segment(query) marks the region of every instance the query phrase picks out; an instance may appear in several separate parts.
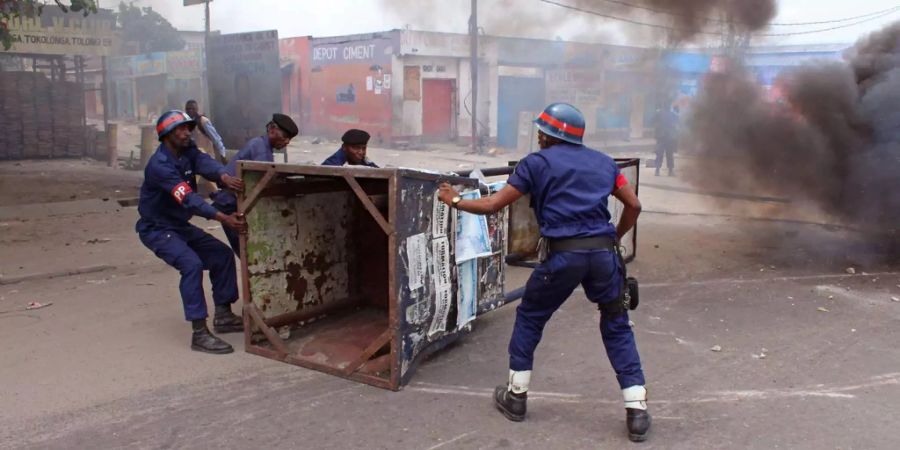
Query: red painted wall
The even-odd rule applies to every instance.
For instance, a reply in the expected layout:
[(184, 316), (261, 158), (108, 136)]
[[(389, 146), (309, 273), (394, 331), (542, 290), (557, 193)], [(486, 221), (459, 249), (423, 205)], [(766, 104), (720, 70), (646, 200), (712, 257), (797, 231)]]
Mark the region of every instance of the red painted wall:
[(293, 63), (292, 70), (287, 74), (283, 73), (282, 84), (282, 98), (283, 112), (291, 116), (301, 128), (301, 133), (306, 134), (309, 127), (310, 103), (310, 36), (279, 39), (279, 51), (282, 64)]
[(341, 136), (347, 129), (354, 128), (364, 129), (371, 134), (373, 146), (391, 142), (393, 113), (392, 98), (392, 78), (391, 67), (392, 57), (399, 45), (399, 33), (391, 32), (311, 39), (309, 44), (310, 60), (309, 89), (311, 102), (310, 113), (310, 133), (321, 136), (335, 138)]
[[(368, 92), (366, 83), (367, 77), (372, 76), (374, 80), (379, 74), (370, 70), (370, 64), (354, 65), (324, 66), (319, 70), (311, 74), (312, 112), (311, 129), (322, 136), (338, 137), (350, 128), (364, 129), (372, 135), (374, 144), (391, 140), (392, 106), (390, 93), (382, 90), (381, 94), (376, 94), (374, 89)], [(390, 74), (389, 69), (380, 74)], [(353, 95), (350, 97), (351, 87)]]

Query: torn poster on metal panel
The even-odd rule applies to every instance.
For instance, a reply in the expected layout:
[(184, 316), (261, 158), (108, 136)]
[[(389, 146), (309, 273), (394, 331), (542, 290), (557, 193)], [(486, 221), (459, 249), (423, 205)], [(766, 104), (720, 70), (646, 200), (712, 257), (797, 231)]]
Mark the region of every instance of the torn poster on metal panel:
[[(491, 255), (491, 248), (486, 218), (483, 216), (459, 211), (457, 216), (456, 241), (456, 260), (457, 264), (477, 258)], [(474, 190), (460, 194), (462, 198), (467, 200), (481, 198), (480, 191)]]
[(446, 330), (447, 321), (452, 294), (450, 286), (436, 290), (435, 299), (435, 313), (428, 333), (430, 337), (435, 334)]
[(421, 233), (407, 238), (406, 248), (408, 263), (408, 268), (409, 288), (411, 292), (421, 288), (425, 285), (427, 274), (427, 247), (428, 243), (426, 233)]
[(476, 318), (477, 306), (477, 286), (478, 280), (477, 274), (478, 260), (474, 259), (458, 265), (458, 284), (459, 288), (458, 301), (458, 306), (457, 327), (461, 328)]
[(451, 277), (450, 256), (450, 245), (447, 237), (443, 237), (432, 240), (433, 274), (435, 289), (439, 290), (443, 288), (449, 288), (452, 283)]

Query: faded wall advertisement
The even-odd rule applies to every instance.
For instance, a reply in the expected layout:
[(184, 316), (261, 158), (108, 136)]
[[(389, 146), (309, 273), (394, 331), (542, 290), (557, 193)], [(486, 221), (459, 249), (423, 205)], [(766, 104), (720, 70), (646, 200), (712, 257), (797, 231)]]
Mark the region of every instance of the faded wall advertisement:
[(557, 102), (564, 102), (572, 104), (581, 110), (585, 117), (588, 131), (595, 130), (597, 111), (605, 104), (604, 89), (604, 72), (598, 68), (579, 68), (575, 69), (556, 69), (546, 71), (546, 98), (548, 103)]
[(270, 120), (273, 113), (281, 112), (281, 78), (277, 30), (212, 36), (209, 40), (207, 57), (211, 115), (227, 147), (240, 149), (248, 139), (264, 134), (264, 125)]

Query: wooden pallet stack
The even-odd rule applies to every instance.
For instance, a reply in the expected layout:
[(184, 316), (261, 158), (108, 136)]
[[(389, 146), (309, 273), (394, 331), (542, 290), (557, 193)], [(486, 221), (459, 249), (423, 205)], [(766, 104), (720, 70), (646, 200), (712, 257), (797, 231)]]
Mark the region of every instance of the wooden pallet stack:
[[(7, 124), (11, 119), (7, 113), (6, 105), (7, 99), (10, 94), (7, 86), (9, 83), (9, 78), (5, 72), (0, 72), (0, 124)], [(10, 159), (9, 158), (8, 130), (0, 130), (0, 160)]]
[[(69, 138), (69, 131), (70, 125), (66, 117), (59, 114), (52, 114), (49, 125), (52, 129), (54, 139), (52, 157), (57, 158), (66, 157)], [(66, 105), (67, 97), (64, 83), (52, 83), (50, 93), (52, 105)], [(58, 106), (54, 109), (60, 109)]]
[(51, 125), (52, 119), (53, 103), (51, 99), (50, 90), (51, 82), (44, 76), (33, 77), (34, 89), (29, 95), (34, 105), (35, 111), (33, 115), (34, 121), (36, 141), (36, 146), (34, 150), (37, 157), (42, 158), (51, 158), (54, 147), (54, 133)]
[(2, 72), (0, 75), (0, 105), (2, 105), (2, 117), (4, 140), (5, 150), (5, 158), (10, 159), (20, 159), (23, 157), (22, 150), (23, 146), (22, 139), (22, 124), (19, 118), (19, 84), (20, 72)]
[(22, 126), (22, 141), (23, 157), (27, 159), (39, 157), (38, 148), (38, 132), (39, 122), (35, 94), (37, 77), (44, 75), (31, 72), (20, 72), (18, 91), (20, 113), (19, 116)]
[(65, 108), (61, 111), (57, 111), (56, 114), (63, 115), (68, 125), (68, 130), (66, 146), (67, 150), (67, 156), (72, 157), (76, 157), (85, 156), (86, 146), (84, 142), (85, 138), (84, 121), (85, 112), (84, 95), (83, 88), (77, 84), (72, 82), (64, 82), (64, 88), (66, 95), (66, 101)]
[(78, 157), (89, 156), (90, 145), (86, 145), (84, 141), (86, 137), (84, 124), (85, 106), (83, 89), (79, 84), (72, 82), (51, 82), (44, 73), (28, 72), (0, 72), (0, 124), (4, 124), (0, 135), (0, 160), (14, 159)]

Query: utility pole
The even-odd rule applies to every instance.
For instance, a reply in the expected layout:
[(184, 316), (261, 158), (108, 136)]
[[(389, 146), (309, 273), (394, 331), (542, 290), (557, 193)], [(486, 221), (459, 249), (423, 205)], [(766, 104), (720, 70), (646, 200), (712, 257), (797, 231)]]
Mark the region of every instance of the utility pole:
[(202, 93), (205, 94), (206, 99), (200, 99), (207, 101), (205, 106), (207, 111), (211, 111), (211, 96), (209, 95), (208, 64), (207, 52), (208, 52), (210, 29), (211, 29), (210, 18), (210, 0), (204, 0), (205, 14), (205, 25), (204, 36), (203, 59), (203, 75), (201, 89)]
[(471, 89), (472, 105), (470, 113), (471, 118), (472, 152), (480, 154), (481, 151), (479, 143), (478, 130), (477, 109), (478, 105), (478, 34), (477, 9), (477, 0), (471, 0), (471, 13), (469, 23), (470, 55), (471, 83)]
[(206, 93), (206, 99), (199, 99), (206, 102), (205, 107), (207, 111), (211, 110), (211, 103), (212, 101), (208, 94), (208, 64), (207, 51), (209, 44), (209, 40), (211, 27), (210, 12), (210, 4), (213, 0), (183, 0), (183, 4), (185, 7), (203, 4), (205, 10), (203, 56), (203, 74), (201, 90)]
[(205, 0), (204, 5), (205, 3), (205, 39), (208, 39), (210, 31), (210, 0)]

